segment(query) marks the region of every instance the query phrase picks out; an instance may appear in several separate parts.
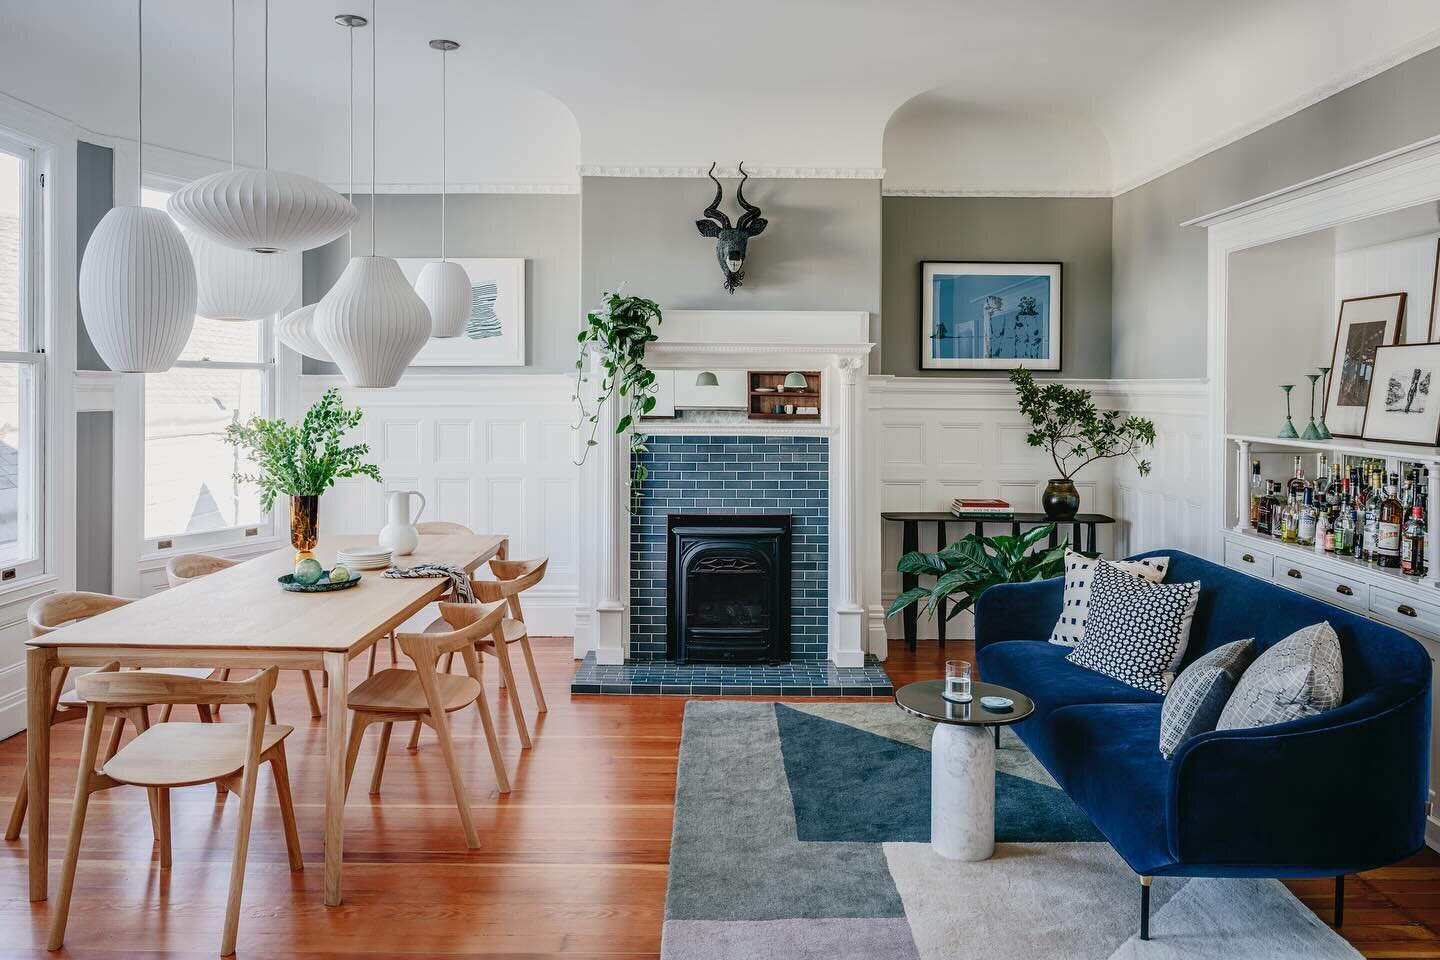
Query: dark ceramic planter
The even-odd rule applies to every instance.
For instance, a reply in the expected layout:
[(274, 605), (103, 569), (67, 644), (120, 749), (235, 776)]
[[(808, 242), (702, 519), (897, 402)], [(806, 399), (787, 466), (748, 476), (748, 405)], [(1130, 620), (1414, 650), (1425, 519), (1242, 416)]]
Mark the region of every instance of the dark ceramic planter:
[(1053, 520), (1069, 520), (1077, 514), (1080, 502), (1078, 491), (1072, 479), (1050, 479), (1042, 496), (1042, 506), (1046, 516)]

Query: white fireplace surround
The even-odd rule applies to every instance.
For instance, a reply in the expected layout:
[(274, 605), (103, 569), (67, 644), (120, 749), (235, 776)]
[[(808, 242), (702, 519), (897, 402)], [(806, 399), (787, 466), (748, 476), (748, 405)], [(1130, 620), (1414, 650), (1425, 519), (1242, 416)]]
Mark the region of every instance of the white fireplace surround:
[[(667, 311), (646, 356), (653, 368), (692, 370), (714, 368), (822, 371), (821, 420), (792, 423), (765, 421), (741, 424), (655, 423), (644, 426), (647, 434), (733, 434), (759, 436), (823, 436), (829, 439), (828, 590), (828, 659), (838, 666), (861, 666), (871, 643), (864, 600), (862, 557), (869, 556), (875, 545), (865, 543), (867, 526), (863, 518), (866, 404), (870, 314), (861, 311)], [(630, 526), (628, 508), (628, 449), (613, 429), (620, 415), (611, 403), (600, 414), (599, 439), (581, 472), (579, 556), (595, 560), (581, 564), (575, 631), (576, 657), (593, 649), (600, 664), (622, 664), (629, 654)]]

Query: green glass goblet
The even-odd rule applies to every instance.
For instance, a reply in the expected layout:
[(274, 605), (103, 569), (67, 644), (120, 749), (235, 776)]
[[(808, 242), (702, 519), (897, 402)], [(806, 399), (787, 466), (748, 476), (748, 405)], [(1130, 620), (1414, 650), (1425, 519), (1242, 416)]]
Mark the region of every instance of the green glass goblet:
[(1300, 438), (1309, 441), (1314, 441), (1322, 439), (1316, 423), (1314, 414), (1315, 404), (1315, 385), (1322, 375), (1318, 374), (1306, 374), (1310, 382), (1311, 390), (1310, 402), (1311, 410), (1309, 422)]
[(1333, 440), (1333, 435), (1326, 424), (1324, 419), (1325, 401), (1328, 397), (1328, 377), (1332, 367), (1322, 366), (1318, 368), (1322, 376), (1322, 385), (1321, 389), (1322, 401), (1321, 415), (1316, 423), (1320, 440)]
[(1284, 425), (1282, 429), (1278, 434), (1278, 438), (1285, 439), (1296, 439), (1299, 435), (1294, 426), (1290, 410), (1290, 396), (1295, 384), (1290, 384), (1286, 385), (1280, 385), (1280, 389), (1285, 392), (1286, 414)]

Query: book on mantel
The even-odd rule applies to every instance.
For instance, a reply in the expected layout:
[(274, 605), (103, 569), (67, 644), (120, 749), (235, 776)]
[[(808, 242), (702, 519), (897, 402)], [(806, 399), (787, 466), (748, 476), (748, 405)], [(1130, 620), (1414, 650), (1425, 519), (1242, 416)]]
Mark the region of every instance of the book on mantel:
[(1014, 516), (1013, 508), (1009, 502), (999, 499), (977, 499), (955, 498), (952, 503), (950, 511), (957, 519), (992, 520), (1012, 520)]

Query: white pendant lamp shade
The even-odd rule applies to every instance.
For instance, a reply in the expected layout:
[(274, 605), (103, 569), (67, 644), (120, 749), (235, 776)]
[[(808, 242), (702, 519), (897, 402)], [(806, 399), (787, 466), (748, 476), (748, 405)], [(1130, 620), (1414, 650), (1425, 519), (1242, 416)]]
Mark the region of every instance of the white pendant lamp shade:
[(184, 348), (193, 329), (197, 303), (197, 280), (191, 253), (179, 229), (163, 210), (121, 205), (110, 210), (95, 227), (83, 255), (78, 278), (78, 294), (84, 322), (97, 352), (113, 372), (163, 372), (171, 367)]
[(259, 254), (222, 246), (189, 231), (181, 231), (194, 261), (198, 288), (197, 315), (213, 319), (231, 321), (257, 321), (275, 315), (290, 303), (301, 282), (301, 260), (297, 254)]
[(171, 195), (166, 208), (181, 225), (222, 246), (259, 253), (297, 252), (323, 245), (345, 233), (360, 217), (357, 210), (349, 200), (319, 182), (297, 174), (279, 171), (238, 169), (213, 174), (187, 184)]
[(329, 352), (320, 342), (315, 331), (315, 313), (319, 303), (301, 307), (287, 315), (277, 322), (275, 334), (287, 347), (305, 356), (326, 362), (334, 362)]
[(339, 279), (321, 300), (315, 314), (315, 331), (320, 344), (328, 351), (351, 387), (393, 387), (430, 336), (431, 320), (429, 310), (406, 279), (398, 265), (391, 257), (353, 257)]
[(424, 264), (418, 276), (415, 287), (417, 293), (428, 308), (432, 322), (430, 336), (438, 338), (454, 338), (463, 335), (471, 310), (472, 290), (470, 280), (463, 267), (452, 261), (436, 261)]

